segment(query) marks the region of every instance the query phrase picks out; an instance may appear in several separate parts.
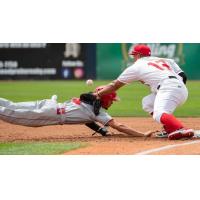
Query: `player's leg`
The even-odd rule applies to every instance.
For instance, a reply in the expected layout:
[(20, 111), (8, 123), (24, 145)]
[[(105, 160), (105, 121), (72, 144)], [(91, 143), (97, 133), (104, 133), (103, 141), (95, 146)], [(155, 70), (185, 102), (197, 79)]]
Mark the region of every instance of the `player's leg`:
[(38, 103), (36, 102), (38, 101), (30, 102), (20, 102), (16, 103), (7, 99), (1, 98), (0, 99), (0, 106), (5, 107), (9, 109), (34, 109), (36, 108)]
[(156, 95), (155, 93), (151, 93), (150, 95), (146, 96), (142, 99), (142, 106), (143, 110), (152, 115), (153, 113), (154, 107), (154, 103)]
[[(145, 111), (151, 115), (153, 115), (154, 108), (154, 104), (156, 96), (156, 94), (154, 93), (149, 94), (151, 95), (145, 96), (142, 100), (142, 107), (144, 111)], [(168, 137), (167, 133), (164, 128), (163, 126), (163, 130), (156, 134), (156, 137), (164, 138)]]
[(13, 102), (9, 100), (4, 98), (0, 98), (0, 106), (5, 107), (9, 106), (9, 105), (13, 104)]
[[(190, 136), (191, 129), (183, 129), (186, 127), (172, 114), (177, 107), (178, 106), (184, 103), (187, 99), (188, 92), (185, 86), (181, 85), (181, 87), (176, 87), (168, 85), (166, 85), (160, 89), (157, 94), (154, 105), (154, 114), (153, 116), (156, 121), (163, 124), (166, 131), (169, 134), (181, 129), (188, 130), (185, 136)], [(179, 139), (179, 138), (169, 138), (172, 139)]]
[(10, 107), (4, 107), (0, 106), (0, 119), (1, 119), (7, 122), (20, 125), (36, 127), (34, 126), (43, 126), (47, 125), (60, 124), (60, 117), (57, 113), (57, 104), (55, 101), (47, 100), (42, 100), (35, 108), (37, 109), (28, 109), (28, 106), (25, 110), (24, 106), (23, 108), (16, 107), (18, 108)]
[(14, 102), (7, 99), (1, 98), (0, 99), (0, 106), (5, 107), (9, 109), (26, 109), (30, 110), (39, 109), (45, 104), (47, 100), (46, 99), (44, 100), (35, 101), (21, 102)]
[[(178, 122), (173, 125), (172, 122), (175, 121), (175, 117), (172, 117), (172, 114), (177, 107), (182, 104), (187, 100), (188, 93), (186, 88), (184, 87), (186, 86), (180, 87), (182, 88), (170, 86), (170, 83), (165, 83), (165, 85), (162, 85), (158, 92), (157, 93), (155, 100), (154, 107), (154, 113), (153, 117), (157, 122), (162, 123), (165, 125), (168, 132), (171, 132), (179, 128), (182, 128), (183, 124), (182, 126), (181, 122)], [(166, 121), (169, 120), (169, 122)]]

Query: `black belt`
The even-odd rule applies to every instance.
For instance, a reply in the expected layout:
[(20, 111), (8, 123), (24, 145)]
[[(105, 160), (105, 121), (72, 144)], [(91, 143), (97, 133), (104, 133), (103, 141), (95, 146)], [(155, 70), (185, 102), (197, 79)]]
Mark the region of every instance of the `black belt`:
[(177, 79), (177, 77), (175, 76), (168, 76), (168, 78), (173, 79)]
[[(169, 79), (177, 79), (177, 77), (175, 76), (168, 76)], [(159, 90), (161, 86), (162, 85), (158, 85), (157, 90)]]

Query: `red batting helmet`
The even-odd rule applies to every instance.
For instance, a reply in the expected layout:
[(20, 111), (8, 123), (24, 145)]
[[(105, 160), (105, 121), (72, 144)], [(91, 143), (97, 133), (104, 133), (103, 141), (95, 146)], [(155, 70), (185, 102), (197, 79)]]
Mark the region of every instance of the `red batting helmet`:
[[(116, 92), (112, 92), (108, 94), (106, 94), (101, 96), (101, 104), (103, 108), (107, 108), (108, 103), (110, 100), (113, 101), (118, 101), (119, 99), (119, 97), (118, 97)], [(97, 91), (98, 91), (102, 90), (105, 86), (100, 86), (95, 89)]]
[(137, 44), (139, 45), (135, 45), (132, 50), (130, 54), (131, 55), (139, 54), (145, 56), (150, 56), (151, 54), (151, 50), (149, 46), (142, 44)]

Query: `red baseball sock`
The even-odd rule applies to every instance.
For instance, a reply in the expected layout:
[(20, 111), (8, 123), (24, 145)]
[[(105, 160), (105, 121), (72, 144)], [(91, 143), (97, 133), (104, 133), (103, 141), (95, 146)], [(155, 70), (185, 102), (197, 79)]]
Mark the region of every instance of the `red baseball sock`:
[(184, 127), (182, 123), (171, 114), (163, 113), (160, 120), (161, 122), (164, 126), (164, 128), (167, 133), (171, 133), (171, 132), (175, 131)]

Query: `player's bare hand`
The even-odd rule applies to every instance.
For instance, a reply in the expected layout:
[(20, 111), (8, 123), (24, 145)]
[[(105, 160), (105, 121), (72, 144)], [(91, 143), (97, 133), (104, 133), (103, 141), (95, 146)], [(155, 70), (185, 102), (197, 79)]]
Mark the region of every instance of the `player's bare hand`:
[(150, 137), (156, 132), (158, 131), (148, 131), (144, 133), (144, 137)]
[(100, 99), (100, 98), (97, 92), (93, 92), (93, 95), (97, 98), (95, 99)]

